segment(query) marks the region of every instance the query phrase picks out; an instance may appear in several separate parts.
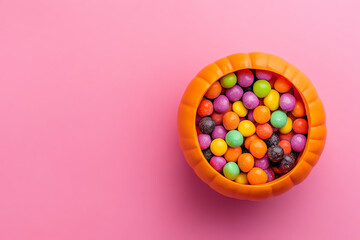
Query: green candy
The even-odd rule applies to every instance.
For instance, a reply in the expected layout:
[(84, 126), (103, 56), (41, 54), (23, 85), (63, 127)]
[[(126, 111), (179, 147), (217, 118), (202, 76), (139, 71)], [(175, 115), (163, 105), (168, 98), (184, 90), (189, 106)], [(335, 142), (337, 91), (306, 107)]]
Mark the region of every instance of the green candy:
[(230, 88), (234, 86), (237, 82), (237, 76), (233, 73), (231, 73), (223, 77), (220, 81), (220, 82), (222, 86), (222, 87), (226, 88)]
[(225, 140), (227, 144), (231, 147), (237, 147), (242, 145), (243, 143), (243, 137), (241, 133), (239, 131), (235, 130), (230, 130), (226, 135)]
[(225, 177), (231, 180), (235, 180), (239, 175), (240, 174), (240, 170), (238, 166), (235, 162), (229, 162), (224, 166), (223, 171)]
[(271, 114), (271, 118), (270, 121), (273, 126), (277, 128), (281, 128), (285, 126), (287, 122), (287, 114), (280, 110), (277, 110)]
[(265, 80), (259, 80), (255, 82), (253, 87), (253, 91), (257, 97), (262, 98), (266, 97), (270, 92), (271, 90), (271, 86), (269, 82)]

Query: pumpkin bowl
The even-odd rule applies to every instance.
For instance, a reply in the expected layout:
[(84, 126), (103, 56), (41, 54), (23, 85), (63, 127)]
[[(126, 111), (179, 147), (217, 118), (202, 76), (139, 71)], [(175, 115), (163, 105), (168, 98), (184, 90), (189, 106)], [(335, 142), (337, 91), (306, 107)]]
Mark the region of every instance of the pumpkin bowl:
[[(302, 182), (308, 175), (319, 159), (325, 145), (326, 135), (326, 120), (324, 107), (313, 85), (306, 75), (294, 66), (277, 56), (258, 52), (252, 53), (241, 53), (228, 56), (208, 65), (200, 71), (187, 87), (180, 102), (177, 121), (179, 141), (187, 162), (199, 178), (220, 194), (233, 198), (256, 201), (263, 200), (285, 193), (294, 186)], [(199, 145), (195, 125), (195, 120), (198, 106), (204, 95), (210, 86), (216, 81), (228, 74), (243, 69), (258, 69), (271, 71), (284, 77), (291, 82), (301, 95), (305, 108), (308, 121), (308, 131), (307, 142), (304, 150), (297, 160), (297, 164), (291, 171), (272, 181), (261, 185), (243, 185), (230, 180), (226, 178), (214, 169), (204, 157)]]

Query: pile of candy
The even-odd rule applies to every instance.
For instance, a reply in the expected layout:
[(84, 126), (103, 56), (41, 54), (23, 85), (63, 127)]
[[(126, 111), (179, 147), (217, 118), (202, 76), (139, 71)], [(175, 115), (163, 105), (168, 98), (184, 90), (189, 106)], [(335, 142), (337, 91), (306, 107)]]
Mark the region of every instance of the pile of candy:
[(197, 108), (196, 125), (199, 144), (204, 156), (213, 168), (227, 178), (241, 184), (262, 184), (272, 181), (293, 169), (300, 153), (304, 150), (307, 140), (308, 125), (305, 108), (300, 95), (290, 82), (283, 77), (269, 71), (261, 70), (245, 69), (234, 73), (230, 73), (214, 83), (208, 90)]

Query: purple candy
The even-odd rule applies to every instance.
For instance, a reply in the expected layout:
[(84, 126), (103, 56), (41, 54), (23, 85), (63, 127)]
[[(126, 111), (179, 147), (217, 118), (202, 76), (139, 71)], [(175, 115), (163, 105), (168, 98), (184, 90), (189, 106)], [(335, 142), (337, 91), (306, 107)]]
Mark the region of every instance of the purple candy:
[(253, 92), (249, 91), (245, 93), (244, 94), (242, 98), (243, 103), (245, 107), (249, 109), (253, 109), (257, 107), (259, 104), (259, 100), (258, 98)]
[(226, 161), (223, 157), (215, 156), (211, 158), (210, 163), (210, 164), (216, 171), (221, 172), (223, 171), (223, 168), (227, 162)]
[(240, 122), (239, 120), (240, 123), (242, 121), (245, 120), (247, 119), (245, 117), (239, 117)]
[(291, 146), (294, 151), (299, 152), (303, 151), (305, 147), (306, 143), (307, 140), (305, 136), (301, 134), (295, 134), (291, 139)]
[(267, 155), (266, 154), (263, 158), (257, 159), (256, 158), (254, 166), (260, 168), (264, 170), (268, 168), (269, 168), (270, 164), (269, 160)]
[(268, 71), (264, 70), (257, 70), (255, 71), (256, 77), (260, 80), (267, 80), (267, 81), (271, 80), (272, 77), (272, 73)]
[(198, 124), (201, 119), (202, 118), (198, 115), (196, 115), (196, 119), (195, 122), (197, 126)]
[(229, 100), (225, 95), (221, 95), (219, 96), (215, 99), (213, 104), (214, 108), (215, 111), (219, 113), (223, 113), (224, 112), (229, 108), (229, 104), (230, 104)]
[(267, 182), (273, 181), (275, 179), (275, 175), (272, 169), (270, 168), (266, 169), (264, 171), (268, 176)]
[(255, 122), (255, 120), (253, 116), (253, 110), (250, 110), (247, 115), (247, 119), (251, 121), (251, 122)]
[(225, 140), (225, 137), (227, 133), (226, 129), (221, 125), (218, 125), (217, 127), (216, 125), (212, 133), (212, 137), (213, 139), (220, 138)]
[(201, 150), (205, 150), (206, 149), (210, 146), (211, 142), (211, 138), (210, 135), (206, 134), (199, 134), (198, 136), (198, 140)]
[(296, 100), (294, 96), (288, 93), (286, 93), (281, 95), (279, 104), (282, 110), (283, 109), (285, 111), (291, 111), (293, 110), (295, 106)]
[(234, 102), (240, 100), (240, 98), (241, 98), (243, 94), (243, 90), (239, 85), (235, 85), (235, 86), (226, 90), (226, 95), (230, 101)]
[(248, 69), (244, 69), (237, 72), (238, 84), (242, 87), (247, 87), (251, 86), (254, 81), (254, 77), (253, 73), (249, 70)]

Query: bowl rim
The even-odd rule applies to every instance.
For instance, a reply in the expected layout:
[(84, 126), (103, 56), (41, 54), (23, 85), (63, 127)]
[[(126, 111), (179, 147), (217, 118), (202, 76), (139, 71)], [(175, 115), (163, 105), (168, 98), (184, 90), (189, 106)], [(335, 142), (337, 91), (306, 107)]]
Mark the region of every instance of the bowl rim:
[[(200, 178), (216, 191), (226, 196), (240, 199), (255, 200), (263, 200), (284, 193), (305, 179), (317, 162), (325, 145), (326, 133), (326, 120), (324, 107), (314, 87), (306, 75), (294, 66), (281, 58), (271, 54), (256, 52), (251, 53), (240, 53), (231, 55), (218, 60), (202, 69), (189, 84), (182, 98), (178, 112), (178, 128), (180, 145), (184, 152), (186, 160)], [(227, 74), (238, 71), (244, 69), (255, 69), (271, 71), (284, 77), (291, 82), (298, 91), (303, 100), (307, 115), (309, 128), (307, 142), (304, 150), (298, 158), (296, 166), (289, 172), (279, 178), (267, 183), (259, 185), (242, 185), (228, 179), (213, 169), (203, 155), (198, 142), (195, 125), (196, 114), (198, 105), (209, 87), (216, 81)], [(190, 150), (191, 154), (185, 154)]]

